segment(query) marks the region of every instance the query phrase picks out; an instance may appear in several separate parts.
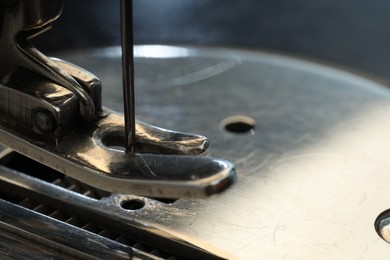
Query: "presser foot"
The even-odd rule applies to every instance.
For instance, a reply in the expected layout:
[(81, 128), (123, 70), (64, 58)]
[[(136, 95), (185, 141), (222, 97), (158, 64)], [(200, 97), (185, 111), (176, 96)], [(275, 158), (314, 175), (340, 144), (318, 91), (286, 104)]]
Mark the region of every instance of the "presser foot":
[(235, 176), (233, 165), (229, 162), (218, 159), (198, 156), (207, 150), (209, 143), (208, 139), (202, 136), (171, 131), (136, 121), (136, 142), (133, 153), (126, 153), (125, 148), (125, 130), (123, 116), (100, 106), (101, 90), (101, 83), (94, 75), (68, 62), (52, 59), (63, 69), (73, 77), (95, 101), (95, 106), (98, 112), (91, 121), (85, 121), (79, 112), (77, 95), (68, 89), (49, 80), (24, 69), (14, 71), (6, 84), (0, 84), (0, 143), (24, 155), (74, 178), (103, 190), (116, 193), (128, 193), (147, 196), (175, 198), (184, 197), (197, 198), (206, 197), (224, 190), (233, 183)]
[(106, 116), (82, 127), (77, 127), (70, 133), (58, 140), (56, 144), (50, 144), (38, 141), (32, 136), (25, 135), (25, 132), (20, 132), (4, 125), (0, 125), (0, 142), (12, 149), (41, 163), (83, 182), (100, 189), (116, 193), (128, 193), (145, 196), (173, 198), (203, 198), (223, 191), (235, 181), (235, 170), (231, 163), (223, 160), (195, 155), (200, 154), (207, 148), (208, 142), (205, 137), (174, 132), (155, 127), (141, 122), (137, 122), (137, 149), (135, 153), (127, 154), (119, 144), (124, 134), (123, 117), (113, 111), (105, 110)]
[(175, 198), (184, 197), (196, 198), (205, 197), (225, 190), (235, 180), (235, 170), (230, 162), (212, 158), (198, 156), (206, 151), (209, 145), (208, 139), (202, 136), (171, 131), (136, 121), (136, 141), (134, 153), (125, 153), (125, 130), (123, 116), (112, 111), (100, 107), (101, 83), (94, 75), (68, 62), (55, 59), (53, 60), (71, 75), (83, 86), (95, 102), (99, 111), (91, 121), (85, 122), (79, 113), (77, 95), (64, 87), (23, 69), (16, 70), (5, 84), (0, 84), (0, 142), (18, 152), (58, 171), (103, 190), (116, 193), (128, 193), (147, 196)]

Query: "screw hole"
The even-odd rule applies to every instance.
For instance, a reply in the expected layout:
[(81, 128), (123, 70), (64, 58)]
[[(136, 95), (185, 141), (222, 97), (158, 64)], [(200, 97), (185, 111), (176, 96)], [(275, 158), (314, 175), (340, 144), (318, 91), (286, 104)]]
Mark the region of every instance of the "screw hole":
[(137, 210), (141, 209), (145, 206), (145, 202), (141, 200), (136, 199), (133, 199), (129, 200), (125, 200), (120, 203), (120, 205), (123, 209), (128, 210)]
[(228, 132), (238, 134), (254, 133), (253, 131), (255, 128), (255, 120), (249, 117), (245, 116), (233, 116), (225, 119), (221, 123), (223, 128)]
[(35, 131), (39, 133), (48, 133), (55, 129), (55, 121), (54, 117), (50, 112), (50, 111), (44, 109), (40, 109), (34, 112), (33, 113), (34, 121), (35, 125), (37, 128)]

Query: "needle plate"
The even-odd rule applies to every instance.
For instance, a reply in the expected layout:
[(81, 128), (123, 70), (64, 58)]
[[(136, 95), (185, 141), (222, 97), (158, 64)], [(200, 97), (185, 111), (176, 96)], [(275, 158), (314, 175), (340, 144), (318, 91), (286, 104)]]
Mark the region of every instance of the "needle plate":
[[(149, 225), (157, 225), (208, 249), (224, 252), (226, 256), (242, 259), (272, 258), (319, 259), (384, 259), (390, 254), (390, 247), (376, 232), (374, 224), (378, 216), (390, 207), (389, 185), (390, 181), (389, 164), (390, 144), (390, 91), (380, 84), (343, 71), (301, 60), (266, 53), (226, 49), (155, 46), (140, 46), (135, 49), (136, 57), (137, 114), (139, 119), (167, 128), (194, 132), (207, 136), (211, 139), (210, 154), (233, 162), (237, 165), (238, 181), (234, 187), (220, 196), (205, 201), (181, 199), (175, 202), (170, 210), (162, 213), (150, 211), (137, 213), (137, 218)], [(60, 56), (93, 71), (105, 82), (103, 103), (108, 107), (121, 110), (121, 77), (116, 73), (120, 68), (120, 52), (117, 47), (84, 53), (74, 52)], [(242, 127), (226, 127), (234, 122)]]

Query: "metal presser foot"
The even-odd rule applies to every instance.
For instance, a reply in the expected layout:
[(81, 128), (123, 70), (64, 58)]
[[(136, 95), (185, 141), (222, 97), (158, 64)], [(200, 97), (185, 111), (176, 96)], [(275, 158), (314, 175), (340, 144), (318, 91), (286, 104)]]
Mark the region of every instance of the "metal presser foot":
[(65, 61), (46, 57), (31, 45), (28, 40), (50, 28), (52, 22), (58, 18), (62, 10), (63, 0), (0, 0), (0, 142), (14, 150), (72, 177), (101, 189), (117, 193), (129, 193), (148, 196), (176, 198), (181, 197), (204, 197), (223, 191), (235, 181), (235, 173), (232, 163), (223, 160), (199, 156), (208, 149), (209, 142), (204, 136), (174, 132), (136, 121), (134, 115), (133, 57), (131, 1), (121, 0), (125, 115), (120, 115), (101, 106), (101, 83), (97, 77), (81, 68)]

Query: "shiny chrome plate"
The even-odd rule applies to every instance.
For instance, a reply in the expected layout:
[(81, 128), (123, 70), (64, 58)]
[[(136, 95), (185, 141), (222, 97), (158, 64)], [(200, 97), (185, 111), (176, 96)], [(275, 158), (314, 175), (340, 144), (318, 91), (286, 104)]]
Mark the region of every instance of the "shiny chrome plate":
[[(194, 132), (207, 136), (211, 140), (210, 155), (234, 162), (237, 167), (238, 180), (235, 186), (222, 194), (207, 200), (183, 199), (164, 205), (151, 199), (138, 198), (146, 202), (142, 208), (128, 211), (121, 209), (119, 203), (126, 195), (114, 195), (105, 201), (112, 212), (103, 213), (106, 218), (128, 219), (128, 224), (192, 246), (221, 257), (243, 259), (314, 259), (386, 259), (390, 253), (390, 246), (381, 236), (386, 228), (384, 212), (390, 208), (390, 193), (387, 185), (390, 181), (390, 91), (380, 84), (346, 72), (309, 62), (272, 54), (227, 49), (156, 46), (138, 46), (136, 50), (137, 113), (140, 120), (170, 129)], [(121, 64), (119, 47), (93, 51), (65, 53), (59, 56), (92, 71), (103, 81), (103, 104), (112, 109), (121, 111), (121, 78), (119, 74)]]

